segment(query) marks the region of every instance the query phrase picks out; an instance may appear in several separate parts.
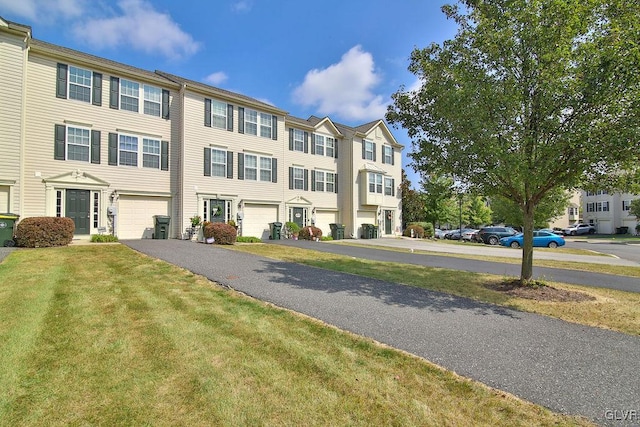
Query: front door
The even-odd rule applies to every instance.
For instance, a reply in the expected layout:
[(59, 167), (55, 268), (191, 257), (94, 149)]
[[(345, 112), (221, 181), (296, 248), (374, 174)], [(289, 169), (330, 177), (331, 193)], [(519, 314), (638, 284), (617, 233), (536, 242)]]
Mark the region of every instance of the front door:
[(227, 215), (226, 208), (226, 201), (218, 199), (211, 199), (210, 202), (210, 222), (226, 222)]
[(295, 206), (292, 210), (292, 215), (293, 217), (292, 222), (296, 223), (301, 229), (305, 226), (304, 219), (304, 208), (296, 207)]
[(77, 235), (90, 234), (90, 191), (86, 190), (79, 190), (69, 189), (66, 190), (65, 211), (65, 216), (72, 219), (75, 225), (75, 234)]
[(392, 234), (392, 224), (393, 212), (390, 210), (386, 210), (384, 216), (385, 234)]

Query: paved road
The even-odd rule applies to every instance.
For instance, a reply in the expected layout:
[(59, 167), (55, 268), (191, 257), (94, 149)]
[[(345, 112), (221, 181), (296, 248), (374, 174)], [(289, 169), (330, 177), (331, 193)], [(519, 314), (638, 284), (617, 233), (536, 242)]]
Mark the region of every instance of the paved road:
[[(445, 256), (410, 253), (410, 249), (421, 250), (432, 250), (433, 246), (442, 252), (447, 251), (471, 254), (478, 254), (478, 250), (485, 250), (485, 255), (505, 256), (505, 255), (521, 257), (520, 251), (508, 248), (485, 247), (472, 245), (431, 244), (427, 242), (410, 239), (381, 238), (383, 239), (362, 239), (355, 241), (347, 240), (327, 243), (301, 240), (277, 240), (268, 242), (275, 244), (302, 247), (321, 251), (374, 260), (396, 262), (466, 271), (520, 277), (520, 264), (511, 264), (496, 262), (492, 262)], [(613, 275), (542, 267), (534, 267), (534, 277), (551, 281), (615, 289), (631, 292), (640, 292), (640, 279)], [(570, 256), (572, 261), (579, 262), (596, 262), (621, 265), (628, 265), (637, 266), (633, 262), (607, 257), (586, 256), (580, 257), (564, 254), (547, 252), (540, 255), (547, 256), (555, 256), (555, 259), (560, 259), (564, 256)], [(368, 246), (388, 246), (393, 248), (407, 250), (402, 252), (381, 249)], [(353, 243), (366, 246), (355, 246), (349, 243)], [(537, 253), (535, 257), (541, 256)]]
[(607, 419), (626, 410), (640, 412), (640, 339), (634, 336), (573, 324), (547, 317), (508, 309), (426, 290), (274, 260), (233, 251), (221, 247), (178, 240), (137, 240), (121, 242), (152, 257), (165, 260), (261, 300), (311, 316), (341, 328), (417, 355), (457, 373), (562, 413), (586, 416), (601, 424), (624, 425)]

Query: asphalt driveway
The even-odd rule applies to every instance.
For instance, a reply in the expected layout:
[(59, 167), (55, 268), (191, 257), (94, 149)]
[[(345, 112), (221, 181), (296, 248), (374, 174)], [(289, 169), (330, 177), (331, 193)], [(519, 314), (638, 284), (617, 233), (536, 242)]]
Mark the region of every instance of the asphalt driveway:
[(311, 316), (341, 328), (417, 355), (460, 374), (562, 413), (586, 416), (601, 424), (631, 425), (639, 419), (623, 421), (614, 419), (630, 411), (640, 412), (640, 387), (637, 379), (640, 368), (640, 338), (606, 330), (578, 325), (547, 317), (508, 309), (422, 289), (235, 252), (221, 247), (178, 240), (136, 240), (121, 242), (136, 250), (182, 267), (258, 299)]

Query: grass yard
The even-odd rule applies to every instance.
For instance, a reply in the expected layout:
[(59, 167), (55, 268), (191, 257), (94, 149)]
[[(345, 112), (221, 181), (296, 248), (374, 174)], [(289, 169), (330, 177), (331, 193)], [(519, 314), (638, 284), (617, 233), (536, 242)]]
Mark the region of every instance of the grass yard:
[(373, 261), (287, 246), (259, 244), (257, 245), (235, 245), (233, 249), (272, 258), (370, 277), (447, 293), (517, 309), (556, 317), (571, 322), (610, 329), (634, 335), (640, 335), (640, 294), (593, 287), (572, 285), (549, 282), (548, 286), (570, 292), (579, 292), (588, 298), (582, 301), (536, 300), (498, 291), (490, 288), (505, 280), (502, 276), (483, 274), (436, 268), (427, 268), (421, 266)]
[(183, 269), (138, 254), (121, 245), (14, 250), (0, 267), (0, 426), (125, 425), (184, 426), (291, 425), (356, 425), (439, 426), (590, 425), (584, 420), (554, 414), (543, 408), (449, 373), (423, 360), (340, 331), (303, 316), (267, 305), (220, 287)]

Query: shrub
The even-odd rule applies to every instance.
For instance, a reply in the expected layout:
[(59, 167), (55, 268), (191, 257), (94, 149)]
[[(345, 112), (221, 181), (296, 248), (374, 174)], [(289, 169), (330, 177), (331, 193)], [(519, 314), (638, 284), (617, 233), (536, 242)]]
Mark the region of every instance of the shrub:
[(237, 230), (232, 226), (228, 224), (224, 223), (213, 223), (208, 227), (212, 229), (212, 233), (214, 240), (215, 244), (226, 245), (232, 245), (236, 242), (237, 238)]
[(63, 217), (32, 217), (24, 219), (18, 223), (16, 233), (16, 242), (18, 246), (34, 248), (37, 247), (46, 247), (65, 246), (72, 242), (75, 229), (74, 223), (72, 219)]
[(292, 234), (301, 232), (300, 231), (300, 227), (297, 223), (293, 222), (286, 222), (285, 225), (286, 229)]
[(237, 242), (240, 243), (261, 243), (262, 241), (260, 238), (252, 236), (238, 236), (237, 238)]
[(118, 238), (119, 237), (108, 234), (97, 234), (99, 235), (93, 234), (95, 235), (91, 235), (91, 242), (96, 243), (97, 243), (118, 242)]
[(305, 226), (300, 230), (299, 234), (299, 238), (305, 240), (316, 240), (316, 238), (321, 238), (322, 236), (322, 231), (320, 228), (313, 226)]
[(208, 221), (204, 221), (202, 224), (202, 232), (204, 237), (206, 238), (210, 238), (214, 237), (213, 230), (213, 223)]
[(419, 226), (421, 225), (412, 224), (405, 229), (403, 235), (407, 237), (411, 237), (411, 230), (413, 230), (413, 237), (418, 238), (424, 238), (425, 233), (423, 227)]
[(333, 237), (329, 235), (327, 236), (323, 236), (320, 238), (322, 242), (323, 241), (332, 241), (333, 239)]

